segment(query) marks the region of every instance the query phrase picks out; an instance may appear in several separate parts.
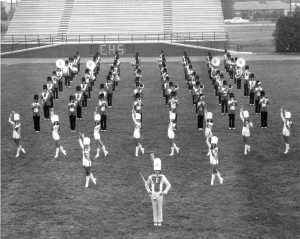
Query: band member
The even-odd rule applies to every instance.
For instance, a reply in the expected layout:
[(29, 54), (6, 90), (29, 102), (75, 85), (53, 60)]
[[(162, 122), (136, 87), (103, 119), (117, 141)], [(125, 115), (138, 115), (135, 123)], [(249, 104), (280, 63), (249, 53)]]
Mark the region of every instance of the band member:
[(249, 96), (249, 78), (250, 76), (249, 65), (246, 65), (245, 67), (245, 71), (243, 72), (244, 86), (244, 96)]
[(76, 108), (77, 117), (80, 121), (82, 118), (82, 106), (83, 98), (81, 88), (78, 84), (78, 86), (76, 86), (76, 92), (75, 94)]
[(107, 127), (107, 116), (106, 112), (107, 106), (108, 108), (107, 102), (104, 98), (104, 96), (105, 95), (101, 94), (99, 96), (98, 106), (100, 110), (101, 119), (100, 124), (101, 122), (101, 131), (106, 131)]
[(235, 129), (235, 116), (237, 104), (237, 100), (235, 98), (233, 92), (230, 96), (230, 100), (228, 101), (229, 111), (229, 127), (230, 131), (231, 129)]
[(203, 130), (204, 125), (204, 121), (206, 109), (207, 108), (206, 103), (204, 100), (205, 98), (206, 97), (202, 95), (198, 101), (196, 105), (197, 123), (198, 121), (197, 126), (199, 131), (202, 130)]
[(75, 131), (76, 125), (76, 112), (77, 104), (76, 106), (75, 96), (73, 95), (72, 94), (69, 98), (68, 109), (69, 115), (70, 127), (71, 131)]
[(107, 89), (106, 91), (105, 86), (102, 82), (100, 85), (100, 89), (98, 95), (103, 94), (105, 100), (106, 98), (107, 100)]
[(81, 58), (79, 53), (78, 50), (75, 54), (74, 58), (74, 62), (76, 65), (79, 73), (80, 71), (80, 60)]
[(218, 177), (220, 185), (221, 184), (223, 184), (224, 179), (222, 178), (220, 173), (218, 169), (219, 160), (218, 156), (218, 152), (219, 150), (217, 146), (218, 142), (218, 137), (214, 136), (212, 136), (209, 145), (209, 154), (211, 169), (211, 186), (215, 185), (214, 184), (215, 178), (216, 175)]
[(236, 67), (235, 76), (235, 77), (237, 84), (237, 89), (241, 89), (241, 84), (243, 73), (243, 71), (241, 67)]
[(82, 162), (86, 175), (85, 188), (88, 188), (90, 179), (91, 179), (94, 184), (96, 185), (96, 179), (91, 171), (91, 162), (90, 153), (91, 149), (90, 144), (90, 139), (89, 137), (85, 137), (84, 134), (80, 134), (79, 139), (79, 143), (82, 150)]
[(89, 74), (89, 69), (86, 69), (85, 72), (85, 81), (87, 85), (86, 92), (88, 100), (89, 99), (91, 98), (91, 93), (92, 87), (91, 83), (92, 81)]
[(105, 158), (108, 154), (108, 150), (107, 152), (106, 148), (101, 139), (100, 134), (101, 122), (100, 124), (101, 119), (101, 115), (96, 112), (97, 111), (97, 107), (96, 110), (94, 113), (94, 119), (95, 123), (94, 132), (94, 138), (98, 145), (97, 150), (97, 152), (95, 158), (98, 158), (100, 154), (100, 150), (101, 148), (103, 152), (105, 156)]
[(255, 95), (254, 100), (255, 98), (255, 113), (258, 114), (260, 113), (260, 105), (261, 93), (263, 89), (261, 86), (261, 82), (259, 81), (258, 80), (256, 86), (254, 90)]
[(82, 97), (82, 107), (87, 107), (87, 86), (88, 86), (86, 82), (84, 77), (82, 77), (82, 82), (80, 86), (81, 87)]
[(251, 148), (250, 147), (249, 141), (250, 133), (250, 127), (253, 127), (253, 123), (250, 121), (249, 116), (249, 112), (247, 110), (243, 110), (243, 107), (241, 107), (240, 112), (240, 117), (242, 121), (243, 125), (242, 132), (243, 140), (245, 145), (244, 148), (244, 155), (247, 155)]
[(62, 69), (58, 68), (57, 68), (56, 72), (56, 76), (58, 81), (58, 89), (61, 93), (63, 90), (63, 83), (62, 76), (63, 78), (63, 73)]
[(153, 165), (154, 173), (149, 176), (147, 181), (145, 183), (145, 187), (151, 199), (153, 211), (153, 218), (154, 226), (162, 226), (163, 218), (163, 198), (165, 194), (166, 196), (171, 188), (171, 185), (165, 175), (161, 173), (161, 160), (158, 158), (154, 158), (153, 163)]
[(106, 87), (107, 97), (108, 107), (111, 108), (112, 106), (113, 90), (113, 84), (114, 84), (110, 77), (108, 75), (107, 80), (107, 81), (105, 85)]
[(250, 106), (253, 106), (254, 105), (255, 89), (256, 81), (254, 79), (254, 73), (250, 73), (250, 78), (248, 82), (249, 84), (249, 102)]
[(261, 98), (259, 104), (260, 104), (261, 120), (261, 128), (267, 128), (268, 126), (268, 111), (269, 99), (266, 95), (265, 97), (265, 91), (261, 91)]
[(291, 112), (287, 111), (281, 107), (280, 113), (282, 121), (283, 121), (283, 128), (282, 133), (285, 144), (285, 149), (284, 154), (287, 154), (289, 152), (290, 148), (289, 139), (291, 132), (291, 128), (293, 124), (292, 120), (291, 119)]
[(21, 144), (20, 142), (21, 138), (21, 129), (20, 114), (17, 113), (13, 111), (10, 114), (8, 121), (12, 126), (13, 130), (13, 132), (12, 137), (17, 147), (16, 157), (17, 159), (20, 155), (20, 151), (25, 154), (26, 154), (26, 152), (24, 148)]
[(41, 96), (42, 102), (43, 107), (44, 117), (45, 120), (49, 120), (50, 118), (50, 107), (51, 105), (50, 94), (47, 90), (47, 85), (44, 84), (43, 87), (43, 91)]
[(55, 112), (52, 109), (51, 113), (52, 131), (52, 137), (55, 143), (56, 149), (54, 159), (58, 158), (59, 154), (59, 152), (62, 152), (66, 157), (66, 151), (60, 143), (60, 134), (59, 136), (60, 129), (59, 116), (53, 113)]
[(139, 112), (141, 116), (141, 123), (143, 120), (143, 115), (142, 110), (143, 104), (141, 96), (138, 92), (136, 95), (135, 93), (135, 99), (133, 103), (133, 109), (138, 109)]
[(71, 75), (69, 66), (69, 62), (67, 59), (65, 62), (65, 65), (62, 70), (64, 79), (65, 79), (65, 85), (66, 87), (70, 87), (70, 75)]
[(53, 87), (53, 95), (54, 99), (58, 99), (58, 90), (59, 92), (58, 77), (56, 75), (56, 71), (53, 71), (52, 74), (52, 78), (51, 76)]
[(54, 99), (53, 94), (53, 87), (52, 78), (48, 76), (47, 79), (47, 91), (49, 92), (50, 102), (51, 103), (50, 108), (53, 108), (54, 104), (54, 100), (52, 99)]
[(221, 89), (221, 110), (222, 114), (228, 113), (228, 92), (227, 81), (224, 80), (223, 83), (223, 85)]
[(36, 132), (40, 132), (40, 113), (41, 107), (39, 101), (39, 97), (38, 95), (34, 95), (34, 99), (33, 97), (34, 102), (32, 104), (33, 119), (34, 125), (34, 129)]
[(205, 117), (206, 122), (205, 131), (206, 143), (208, 147), (208, 151), (207, 156), (209, 156), (210, 148), (210, 144), (211, 138), (213, 135), (212, 131), (213, 123), (213, 116), (212, 112), (206, 112)]
[(168, 137), (170, 141), (171, 145), (171, 150), (169, 156), (174, 156), (174, 155), (175, 150), (178, 155), (180, 150), (180, 149), (175, 143), (175, 138), (176, 124), (175, 122), (176, 118), (176, 114), (174, 112), (170, 111), (170, 118), (168, 128)]
[(134, 124), (134, 130), (133, 137), (136, 141), (135, 154), (136, 157), (138, 157), (139, 150), (141, 150), (141, 153), (144, 154), (144, 148), (141, 143), (140, 141), (141, 137), (141, 125), (142, 127), (141, 119), (141, 115), (140, 110), (141, 110), (140, 106), (136, 106), (138, 107), (134, 107), (134, 109), (132, 109), (132, 117)]

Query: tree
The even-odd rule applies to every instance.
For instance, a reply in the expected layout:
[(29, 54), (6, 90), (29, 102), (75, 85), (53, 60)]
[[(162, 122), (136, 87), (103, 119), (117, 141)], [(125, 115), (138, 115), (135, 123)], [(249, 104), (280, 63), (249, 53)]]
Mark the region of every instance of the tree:
[(8, 20), (8, 15), (4, 6), (3, 2), (1, 2), (1, 20)]
[(222, 0), (222, 7), (223, 11), (224, 19), (230, 19), (232, 18), (234, 14), (233, 13), (233, 0)]
[(276, 49), (277, 52), (300, 52), (300, 16), (294, 15), (296, 16), (280, 17), (277, 22), (276, 27), (274, 34)]

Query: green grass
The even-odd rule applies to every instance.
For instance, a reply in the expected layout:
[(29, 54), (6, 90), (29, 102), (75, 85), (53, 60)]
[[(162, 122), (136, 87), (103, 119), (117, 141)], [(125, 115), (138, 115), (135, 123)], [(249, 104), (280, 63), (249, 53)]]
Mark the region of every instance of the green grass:
[[(145, 88), (143, 124), (143, 143), (147, 150), (154, 150), (162, 160), (163, 170), (173, 186), (166, 199), (164, 225), (161, 229), (153, 229), (151, 204), (138, 173), (140, 171), (146, 176), (153, 170), (149, 157), (134, 158), (133, 126), (130, 114), (132, 101), (133, 75), (129, 63), (122, 63), (121, 76), (122, 80), (113, 97), (113, 108), (109, 110), (108, 123), (108, 131), (102, 134), (102, 138), (110, 153), (106, 160), (102, 157), (93, 163), (93, 170), (97, 180), (97, 186), (91, 185), (90, 189), (84, 189), (84, 174), (81, 164), (81, 152), (77, 139), (77, 133), (70, 133), (67, 112), (67, 97), (75, 91), (75, 86), (64, 91), (62, 96), (55, 104), (55, 110), (60, 115), (62, 127), (61, 136), (63, 145), (68, 152), (68, 159), (61, 158), (54, 160), (54, 144), (51, 138), (49, 122), (41, 120), (41, 134), (34, 133), (30, 107), (33, 94), (41, 92), (41, 87), (47, 75), (53, 68), (55, 64), (28, 64), (2, 65), (1, 81), (2, 107), (1, 141), (2, 219), (2, 238), (58, 238), (129, 238), (183, 238), (187, 239), (202, 238), (279, 238), (295, 238), (300, 235), (299, 192), (299, 145), (300, 141), (298, 123), (300, 119), (299, 104), (300, 100), (298, 62), (274, 62), (251, 62), (250, 66), (256, 73), (271, 100), (270, 113), (270, 128), (263, 130), (259, 129), (259, 118), (250, 110), (255, 126), (251, 139), (252, 151), (248, 157), (243, 157), (243, 145), (241, 137), (241, 123), (237, 120), (237, 131), (227, 130), (228, 116), (222, 116), (211, 86), (207, 78), (206, 67), (203, 63), (195, 63), (194, 67), (205, 83), (208, 107), (215, 115), (214, 133), (219, 137), (220, 157), (221, 163), (220, 168), (225, 180), (224, 186), (209, 187), (210, 170), (203, 133), (196, 130), (196, 119), (191, 102), (191, 98), (183, 79), (183, 71), (180, 63), (168, 63), (171, 78), (180, 86), (179, 95), (180, 100), (177, 137), (177, 144), (182, 150), (178, 157), (168, 158), (169, 146), (167, 136), (168, 112), (161, 96), (159, 72), (155, 63), (144, 63), (143, 71)], [(22, 114), (22, 132), (23, 142), (29, 154), (15, 160), (15, 147), (11, 138), (11, 129), (7, 122), (9, 112), (14, 109)], [(282, 104), (292, 111), (295, 124), (291, 139), (292, 152), (288, 155), (283, 155), (283, 144), (281, 136), (282, 124), (279, 114), (279, 109)], [(93, 124), (93, 110), (96, 103), (96, 88), (87, 109), (83, 112), (84, 120), (77, 123), (78, 130), (92, 136)], [(239, 103), (248, 108), (247, 100), (235, 89)], [(108, 70), (108, 65), (103, 65), (101, 72), (101, 81)], [(100, 80), (96, 84), (98, 88)]]

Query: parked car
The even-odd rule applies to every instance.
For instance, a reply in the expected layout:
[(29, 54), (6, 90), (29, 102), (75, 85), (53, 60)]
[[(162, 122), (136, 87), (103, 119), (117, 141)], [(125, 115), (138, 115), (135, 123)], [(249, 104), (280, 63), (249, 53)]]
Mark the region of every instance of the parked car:
[(235, 17), (231, 19), (225, 19), (224, 22), (227, 23), (235, 24), (244, 23), (249, 23), (250, 21), (251, 20), (240, 18), (242, 17)]

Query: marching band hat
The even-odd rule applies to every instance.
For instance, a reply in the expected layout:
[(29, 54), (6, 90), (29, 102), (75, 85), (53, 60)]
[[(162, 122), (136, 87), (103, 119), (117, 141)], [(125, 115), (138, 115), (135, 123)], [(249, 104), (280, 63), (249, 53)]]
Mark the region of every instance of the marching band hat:
[(211, 143), (214, 144), (218, 144), (218, 137), (217, 136), (213, 136), (211, 139)]
[(59, 122), (59, 117), (56, 113), (55, 115), (53, 115), (51, 119), (53, 123), (55, 122)]
[(159, 158), (155, 158), (153, 161), (153, 167), (154, 171), (161, 171), (161, 159)]
[(244, 118), (248, 118), (249, 116), (249, 112), (246, 110), (244, 110), (243, 113)]
[(83, 144), (86, 145), (90, 145), (90, 138), (88, 137), (84, 137), (83, 140)]
[(15, 113), (13, 117), (14, 121), (19, 121), (20, 119), (20, 114), (16, 113)]
[(95, 113), (94, 120), (96, 121), (100, 121), (101, 119), (101, 115), (97, 113), (96, 115)]
[(81, 90), (81, 86), (79, 85), (76, 86), (76, 91), (80, 91)]
[(47, 76), (47, 82), (51, 81), (52, 80), (50, 76)]
[(34, 96), (35, 101), (36, 100), (40, 99), (39, 98), (39, 97), (36, 93)]
[(213, 113), (211, 112), (207, 112), (206, 115), (207, 120), (208, 119), (212, 119), (213, 117)]
[(291, 117), (291, 112), (286, 111), (285, 114), (285, 118), (290, 119)]
[(47, 89), (47, 85), (45, 84), (43, 84), (43, 90), (46, 89)]

